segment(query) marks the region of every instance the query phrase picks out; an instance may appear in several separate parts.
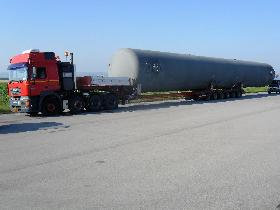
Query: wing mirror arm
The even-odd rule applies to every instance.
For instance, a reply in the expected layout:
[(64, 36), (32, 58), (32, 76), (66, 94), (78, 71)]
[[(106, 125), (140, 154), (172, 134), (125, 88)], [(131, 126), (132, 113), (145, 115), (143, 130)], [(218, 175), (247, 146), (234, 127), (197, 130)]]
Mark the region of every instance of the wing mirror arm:
[(35, 85), (35, 80), (37, 76), (37, 68), (36, 67), (32, 67), (31, 81), (33, 82), (33, 85)]
[(37, 76), (37, 71), (36, 67), (32, 67), (32, 77), (31, 75), (32, 81), (33, 79), (34, 81)]

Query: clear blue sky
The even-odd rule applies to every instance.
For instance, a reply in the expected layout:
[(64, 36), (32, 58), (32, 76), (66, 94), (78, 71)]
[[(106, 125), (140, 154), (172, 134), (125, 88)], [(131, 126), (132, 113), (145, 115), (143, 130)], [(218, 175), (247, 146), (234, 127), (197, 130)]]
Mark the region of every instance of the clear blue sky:
[(11, 56), (17, 54), (26, 49), (37, 48), (46, 51), (54, 51), (62, 57), (64, 50), (69, 50), (74, 52), (78, 71), (106, 71), (111, 55), (120, 48), (136, 48), (219, 57), (257, 61), (271, 64), (276, 70), (280, 71), (280, 0), (236, 0), (232, 1), (220, 0), (174, 0), (170, 1), (150, 0), (135, 1), (131, 0), (94, 0), (90, 1), (82, 0), (76, 1), (42, 0), (10, 0), (1, 2), (0, 13), (1, 36), (0, 43), (0, 70), (5, 69)]

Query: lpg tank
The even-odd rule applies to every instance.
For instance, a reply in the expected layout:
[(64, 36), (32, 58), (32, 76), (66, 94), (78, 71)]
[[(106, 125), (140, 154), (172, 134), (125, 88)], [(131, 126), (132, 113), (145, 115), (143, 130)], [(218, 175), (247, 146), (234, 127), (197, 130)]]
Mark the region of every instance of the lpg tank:
[(113, 55), (112, 59), (109, 65), (108, 74), (111, 77), (128, 77), (136, 80), (136, 84), (141, 84), (142, 91), (161, 91), (184, 90), (202, 90), (211, 87), (224, 89), (229, 88), (239, 85), (255, 87), (265, 86), (271, 83), (275, 76), (275, 73), (271, 65), (261, 63), (226, 59), (214, 58), (199, 56), (152, 51), (126, 48), (127, 49), (121, 49)]

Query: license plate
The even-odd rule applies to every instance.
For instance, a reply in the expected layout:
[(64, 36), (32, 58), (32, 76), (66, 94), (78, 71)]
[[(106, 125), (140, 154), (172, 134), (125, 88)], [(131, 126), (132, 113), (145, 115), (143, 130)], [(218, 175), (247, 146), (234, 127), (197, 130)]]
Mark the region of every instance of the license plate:
[(19, 106), (21, 105), (21, 102), (19, 101), (14, 101), (13, 100), (12, 105)]

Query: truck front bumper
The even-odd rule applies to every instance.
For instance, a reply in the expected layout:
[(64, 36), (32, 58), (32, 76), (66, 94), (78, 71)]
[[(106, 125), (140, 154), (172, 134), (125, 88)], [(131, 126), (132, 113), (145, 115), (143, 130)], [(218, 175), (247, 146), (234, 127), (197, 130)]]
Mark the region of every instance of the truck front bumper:
[(11, 97), (10, 100), (10, 110), (13, 112), (25, 112), (23, 113), (31, 112), (31, 102), (30, 98), (26, 96), (21, 96), (23, 97)]

